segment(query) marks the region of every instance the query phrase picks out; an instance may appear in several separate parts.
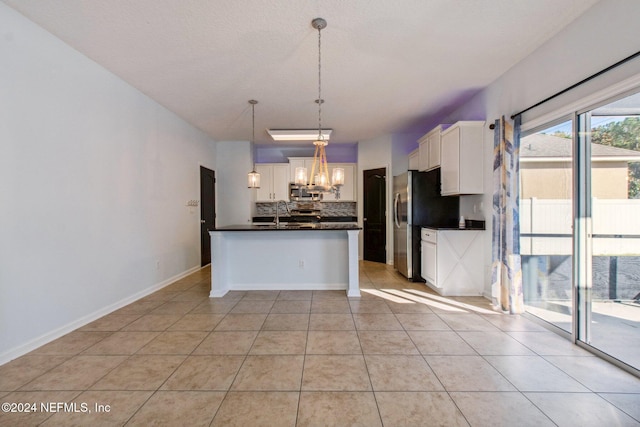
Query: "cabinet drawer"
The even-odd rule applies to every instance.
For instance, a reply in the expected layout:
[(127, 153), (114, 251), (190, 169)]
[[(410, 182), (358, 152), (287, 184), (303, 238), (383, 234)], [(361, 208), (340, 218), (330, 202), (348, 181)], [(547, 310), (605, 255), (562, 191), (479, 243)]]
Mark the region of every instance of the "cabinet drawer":
[(421, 231), (421, 240), (432, 243), (437, 243), (437, 230), (432, 229), (428, 228), (422, 228)]

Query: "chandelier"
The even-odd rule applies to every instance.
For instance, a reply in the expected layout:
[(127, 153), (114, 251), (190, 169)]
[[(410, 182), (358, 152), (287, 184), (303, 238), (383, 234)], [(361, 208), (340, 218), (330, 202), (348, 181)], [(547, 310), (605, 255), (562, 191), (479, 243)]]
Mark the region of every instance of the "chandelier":
[(300, 187), (307, 186), (310, 192), (314, 193), (327, 192), (334, 192), (338, 200), (340, 196), (340, 188), (344, 183), (344, 168), (334, 168), (332, 172), (331, 181), (329, 179), (329, 173), (325, 147), (326, 148), (328, 141), (323, 134), (322, 123), (322, 105), (325, 101), (322, 99), (321, 86), (322, 81), (321, 69), (321, 30), (327, 27), (327, 22), (322, 18), (314, 18), (311, 23), (312, 27), (318, 30), (318, 97), (315, 101), (318, 105), (318, 134), (316, 139), (313, 143), (315, 148), (311, 172), (308, 178), (307, 173), (307, 168), (298, 166), (295, 170), (294, 183)]
[(250, 146), (251, 154), (252, 152), (253, 167), (252, 171), (248, 173), (248, 188), (260, 188), (260, 173), (256, 172), (255, 161), (255, 154), (254, 150), (255, 138), (255, 105), (259, 102), (255, 100), (248, 100), (249, 104), (251, 104), (252, 112), (252, 138)]

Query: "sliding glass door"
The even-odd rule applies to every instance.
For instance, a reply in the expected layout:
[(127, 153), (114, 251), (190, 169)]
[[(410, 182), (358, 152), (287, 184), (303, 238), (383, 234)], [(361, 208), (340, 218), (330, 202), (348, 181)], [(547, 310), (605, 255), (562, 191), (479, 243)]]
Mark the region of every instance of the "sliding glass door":
[(576, 204), (577, 214), (576, 253), (577, 301), (576, 335), (577, 339), (603, 352), (636, 368), (640, 367), (640, 94), (637, 93), (589, 110), (577, 116), (580, 150), (576, 164), (578, 168), (576, 187), (583, 202)]
[(520, 146), (520, 237), (523, 273), (524, 299), (527, 311), (568, 332), (572, 329), (573, 300), (572, 283), (573, 252), (572, 247), (573, 163), (572, 120), (563, 120), (522, 138)]
[(527, 311), (571, 335), (575, 339), (635, 368), (640, 368), (640, 91), (571, 116), (529, 133), (521, 139), (520, 152), (521, 189), (520, 211), (524, 296)]

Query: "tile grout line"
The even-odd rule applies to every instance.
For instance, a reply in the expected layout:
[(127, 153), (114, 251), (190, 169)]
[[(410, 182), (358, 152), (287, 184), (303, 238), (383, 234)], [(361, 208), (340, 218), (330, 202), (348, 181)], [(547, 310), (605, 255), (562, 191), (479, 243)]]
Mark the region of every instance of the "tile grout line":
[[(468, 424), (468, 425), (472, 425), (467, 417), (461, 409), (455, 399), (451, 396), (450, 391), (446, 388), (441, 379), (433, 368), (429, 363), (424, 354), (420, 350), (411, 336), (404, 325), (400, 322), (401, 325), (407, 334), (409, 338), (418, 351), (421, 357), (427, 365), (450, 400), (457, 410)], [(430, 311), (442, 322), (446, 325), (453, 331), (449, 324), (443, 319), (435, 312), (432, 310)], [(396, 319), (399, 320), (396, 315)]]
[(305, 345), (303, 359), (302, 370), (300, 379), (300, 383), (298, 395), (298, 399), (296, 407), (295, 425), (297, 426), (300, 414), (300, 407), (302, 396), (302, 391), (304, 380), (304, 374), (307, 356), (307, 349), (308, 347), (311, 315), (313, 300), (313, 293), (312, 291), (309, 307), (308, 320), (307, 325)]
[(358, 340), (359, 345), (365, 367), (367, 374), (371, 391), (376, 407), (381, 426), (385, 425), (384, 424), (380, 407), (375, 391), (371, 378), (369, 368), (362, 345), (360, 337), (360, 330), (355, 319), (354, 313), (349, 300), (348, 301), (350, 312)]
[[(267, 315), (257, 331), (256, 335), (252, 341), (252, 342), (243, 358), (242, 362), (239, 367), (230, 383), (228, 388), (225, 392), (225, 394), (214, 414), (209, 424), (212, 425), (215, 419), (227, 398), (239, 374), (247, 360), (251, 351), (268, 316)], [(235, 304), (234, 304), (220, 321), (219, 324), (226, 318), (241, 300), (243, 300), (246, 295), (246, 292), (242, 297), (237, 300)], [(211, 332), (215, 331), (215, 328), (211, 331)]]
[[(159, 386), (156, 390), (152, 391), (150, 395), (132, 414), (124, 423), (124, 426), (131, 421), (139, 412), (156, 394), (162, 387), (177, 371), (184, 363), (187, 359), (204, 341), (215, 329), (215, 325), (214, 328), (201, 340), (199, 344), (195, 346), (189, 354), (187, 354), (183, 360), (172, 372)], [(202, 304), (197, 304), (180, 318), (170, 325), (167, 329), (177, 323), (189, 313), (194, 310)], [(222, 400), (216, 412), (216, 414), (222, 404)], [(218, 323), (218, 324), (226, 317), (226, 313), (225, 315)], [(215, 413), (211, 421), (212, 422), (215, 417)], [(226, 392), (225, 395), (226, 398)]]

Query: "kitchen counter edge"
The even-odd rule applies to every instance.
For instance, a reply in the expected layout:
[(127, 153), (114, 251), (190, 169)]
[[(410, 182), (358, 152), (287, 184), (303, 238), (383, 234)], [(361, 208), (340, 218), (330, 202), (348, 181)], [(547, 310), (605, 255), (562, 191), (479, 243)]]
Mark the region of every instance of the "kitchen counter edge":
[(457, 227), (449, 227), (427, 226), (423, 226), (420, 228), (424, 228), (439, 231), (482, 231), (486, 230), (486, 228), (472, 227), (461, 228)]
[(301, 227), (284, 225), (278, 226), (269, 224), (271, 225), (231, 225), (209, 230), (209, 232), (214, 232), (221, 231), (225, 232), (230, 231), (330, 231), (353, 230), (359, 230), (363, 229), (354, 224), (317, 224), (312, 227), (301, 226)]

